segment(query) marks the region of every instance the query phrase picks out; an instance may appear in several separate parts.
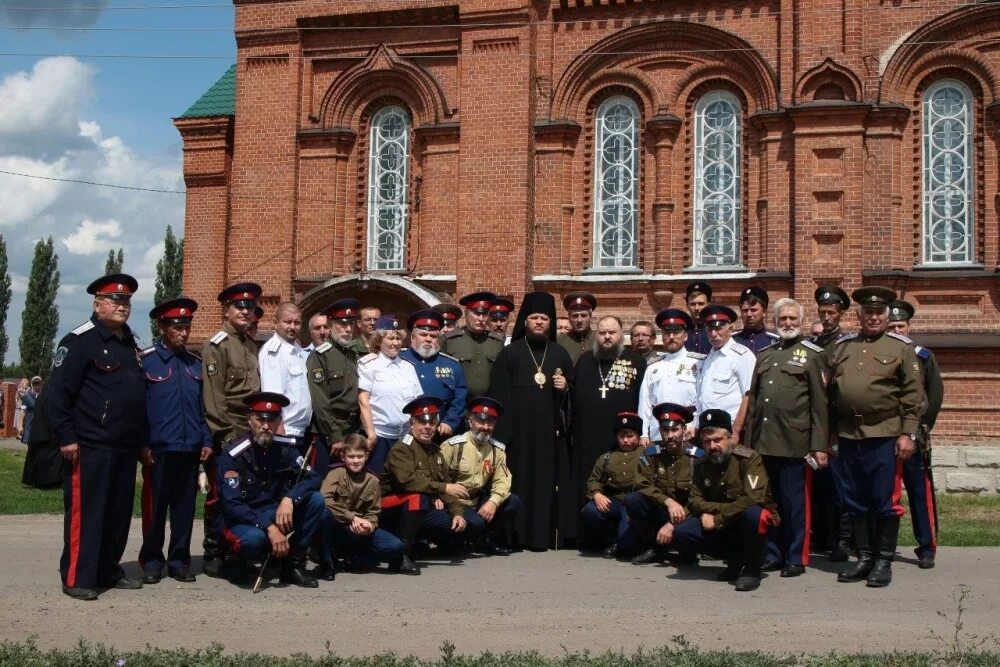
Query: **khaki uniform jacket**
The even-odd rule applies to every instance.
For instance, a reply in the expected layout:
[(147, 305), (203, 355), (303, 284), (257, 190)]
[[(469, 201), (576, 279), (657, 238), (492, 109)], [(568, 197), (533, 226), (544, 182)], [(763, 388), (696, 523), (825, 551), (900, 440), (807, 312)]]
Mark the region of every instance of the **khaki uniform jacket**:
[(484, 445), (478, 445), (473, 439), (470, 431), (450, 438), (441, 445), (440, 449), (449, 468), (451, 481), (462, 485), (469, 491), (469, 499), (457, 501), (467, 506), (475, 506), (484, 492), (489, 494), (489, 500), (499, 507), (510, 495), (512, 479), (506, 460), (505, 445), (491, 438), (490, 442)]
[(583, 353), (592, 349), (592, 345), (596, 335), (594, 329), (588, 329), (583, 339), (579, 341), (570, 334), (559, 334), (557, 337), (557, 343), (563, 347), (569, 354), (573, 362), (574, 366)]
[(647, 455), (648, 465), (644, 468), (650, 484), (639, 491), (659, 505), (664, 505), (668, 497), (685, 507), (688, 501), (691, 482), (695, 465), (695, 459), (682, 452), (675, 454), (669, 453), (664, 449), (658, 454), (650, 455), (647, 447)]
[(780, 343), (759, 351), (750, 393), (745, 442), (761, 455), (797, 458), (805, 457), (810, 451), (826, 451), (829, 437), (828, 426), (829, 419), (827, 395), (824, 376), (826, 363), (824, 349), (802, 337), (789, 344)]
[(591, 501), (598, 492), (621, 502), (628, 493), (641, 492), (650, 484), (646, 469), (648, 462), (644, 456), (642, 447), (628, 452), (616, 449), (599, 456), (587, 481), (586, 498)]
[(889, 437), (917, 433), (925, 406), (921, 365), (908, 338), (887, 332), (871, 338), (857, 333), (844, 336), (827, 352), (831, 385), (831, 432), (845, 438), (854, 439)]
[(439, 497), (453, 516), (461, 516), (466, 508), (455, 498), (446, 494), (445, 489), (450, 480), (448, 465), (437, 444), (422, 445), (413, 438), (412, 434), (407, 434), (391, 448), (386, 463), (382, 481), (382, 495), (406, 493), (418, 493)]
[(359, 425), (358, 386), (358, 352), (354, 346), (343, 347), (331, 341), (327, 341), (313, 350), (309, 355), (306, 362), (314, 419), (320, 434), (325, 437), (330, 445), (342, 441), (345, 436), (356, 431)]
[(343, 464), (335, 466), (327, 473), (320, 490), (328, 510), (336, 521), (342, 524), (350, 524), (357, 515), (371, 522), (374, 527), (378, 527), (378, 520), (381, 504), (381, 493), (379, 479), (374, 473), (364, 470), (355, 476)]
[(220, 446), (232, 438), (249, 430), (247, 406), (243, 403), (243, 399), (260, 390), (260, 383), (257, 346), (253, 341), (237, 332), (233, 326), (226, 321), (220, 331), (207, 340), (201, 347), (201, 355), (203, 366), (203, 398), (208, 426), (216, 446)]
[(688, 510), (691, 515), (713, 514), (717, 516), (717, 528), (727, 527), (738, 521), (745, 510), (755, 505), (766, 508), (777, 518), (777, 506), (773, 499), (766, 470), (759, 454), (745, 447), (739, 446), (733, 448), (727, 463), (719, 465), (706, 458), (696, 465), (690, 491)]
[(489, 387), (490, 375), (497, 356), (504, 348), (504, 337), (497, 333), (487, 332), (480, 336), (471, 334), (466, 328), (462, 327), (451, 330), (441, 338), (441, 351), (456, 359), (462, 365), (467, 385), (467, 402), (486, 393)]

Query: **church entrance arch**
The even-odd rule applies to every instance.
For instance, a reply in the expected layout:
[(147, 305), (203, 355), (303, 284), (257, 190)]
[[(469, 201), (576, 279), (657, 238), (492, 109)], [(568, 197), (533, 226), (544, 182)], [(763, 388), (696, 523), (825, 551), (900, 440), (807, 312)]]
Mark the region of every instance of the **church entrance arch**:
[(374, 306), (379, 308), (383, 314), (394, 314), (403, 321), (412, 313), (418, 310), (432, 307), (443, 301), (436, 293), (404, 277), (390, 274), (353, 273), (330, 279), (306, 292), (299, 303), (305, 323), (311, 315), (324, 309), (338, 299), (352, 297), (360, 301), (362, 306)]

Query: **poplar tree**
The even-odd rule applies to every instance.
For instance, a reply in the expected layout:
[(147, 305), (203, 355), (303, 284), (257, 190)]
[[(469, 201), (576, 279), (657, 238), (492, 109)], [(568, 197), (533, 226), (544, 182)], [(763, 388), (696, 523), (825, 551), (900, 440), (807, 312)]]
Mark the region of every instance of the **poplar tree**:
[(36, 242), (27, 289), (25, 305), (22, 315), (22, 327), (19, 341), (22, 365), (26, 375), (47, 377), (52, 365), (55, 339), (58, 330), (59, 316), (56, 304), (56, 297), (59, 285), (58, 256), (54, 250), (53, 238)]

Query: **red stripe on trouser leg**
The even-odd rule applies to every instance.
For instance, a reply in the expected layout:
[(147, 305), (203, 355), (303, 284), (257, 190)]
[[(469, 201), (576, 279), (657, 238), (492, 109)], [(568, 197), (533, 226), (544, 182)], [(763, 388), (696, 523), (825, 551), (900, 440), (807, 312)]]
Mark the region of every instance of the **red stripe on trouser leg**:
[(405, 504), (408, 511), (419, 511), (420, 507), (420, 494), (413, 493), (407, 494), (391, 494), (382, 498), (382, 509), (387, 509), (396, 507)]
[(757, 531), (759, 535), (767, 535), (769, 525), (771, 521), (772, 515), (770, 511), (766, 509), (762, 509), (759, 518)]
[(936, 553), (937, 542), (936, 541), (936, 528), (935, 521), (936, 511), (935, 506), (936, 500), (933, 487), (931, 480), (927, 478), (931, 471), (926, 470), (924, 477), (926, 501), (928, 516), (928, 523), (931, 533), (931, 543), (930, 547), (932, 552)]
[(229, 542), (232, 552), (238, 554), (240, 550), (241, 544), (239, 537), (235, 535), (232, 531), (227, 528), (223, 528), (223, 534), (224, 538)]
[(75, 587), (79, 557), (82, 527), (81, 500), (81, 462), (82, 448), (78, 447), (76, 460), (73, 465), (71, 477), (71, 519), (69, 553), (69, 562), (66, 577), (66, 587)]
[(812, 467), (804, 463), (804, 533), (801, 557), (802, 563), (805, 567), (809, 565), (811, 546), (810, 540), (812, 515), (811, 506), (811, 502), (813, 486), (813, 478), (814, 472)]
[(894, 512), (898, 517), (902, 517), (906, 512), (905, 508), (901, 505), (901, 500), (903, 485), (902, 475), (903, 465), (903, 461), (897, 457), (896, 464), (894, 483), (891, 501), (892, 508)]

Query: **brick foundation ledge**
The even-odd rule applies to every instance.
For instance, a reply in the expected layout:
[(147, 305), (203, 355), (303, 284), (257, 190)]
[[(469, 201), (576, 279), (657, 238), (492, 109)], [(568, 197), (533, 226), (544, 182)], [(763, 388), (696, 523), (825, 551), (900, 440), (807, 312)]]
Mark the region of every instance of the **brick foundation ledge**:
[(982, 495), (1000, 493), (1000, 441), (991, 441), (983, 444), (970, 445), (957, 442), (935, 443), (932, 452), (932, 464), (935, 487), (938, 493), (972, 493)]

